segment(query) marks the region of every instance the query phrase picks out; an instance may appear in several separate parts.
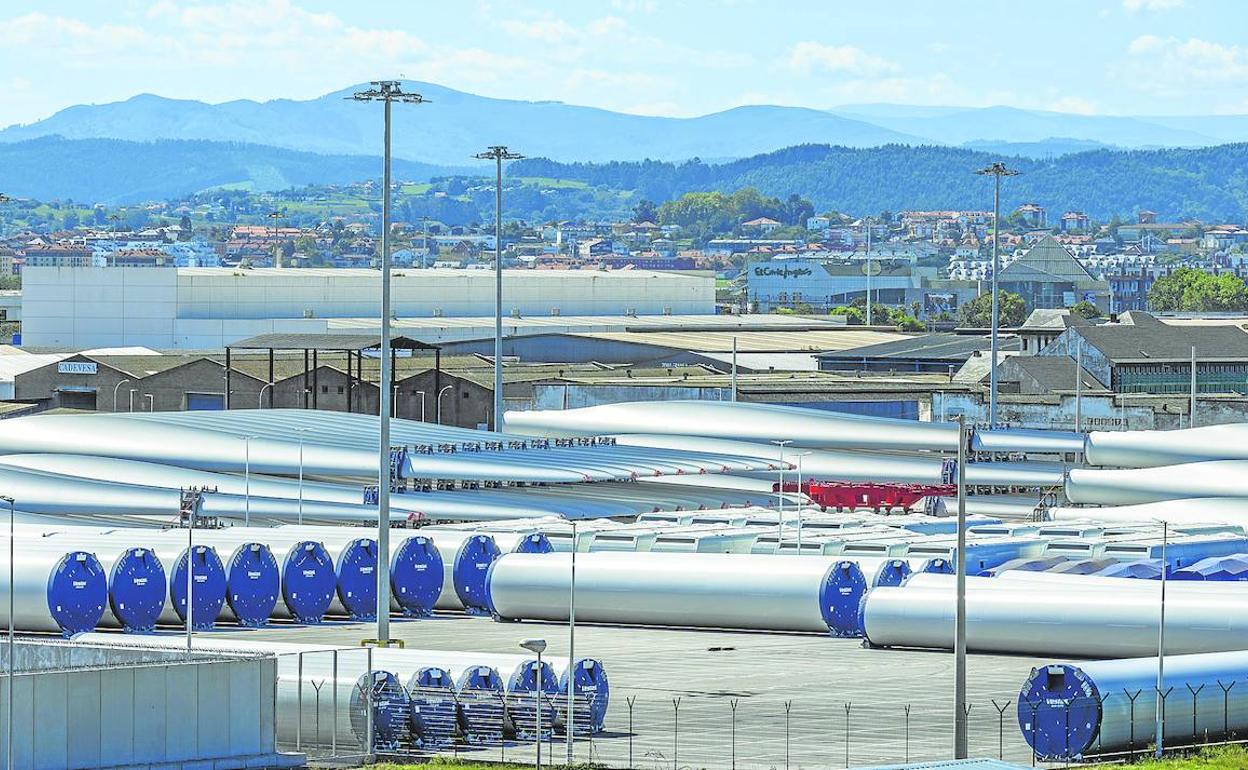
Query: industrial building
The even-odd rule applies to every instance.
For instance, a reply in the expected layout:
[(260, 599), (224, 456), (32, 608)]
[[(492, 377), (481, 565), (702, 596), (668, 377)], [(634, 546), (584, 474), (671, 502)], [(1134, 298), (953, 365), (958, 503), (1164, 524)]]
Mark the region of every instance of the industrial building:
[(1108, 311), (1111, 297), (1109, 283), (1092, 275), (1076, 258), (1051, 236), (1046, 236), (1002, 269), (999, 278), (999, 289), (1021, 295), (1028, 310), (1040, 309), (1069, 308), (1080, 302), (1089, 302), (1103, 311)]
[[(34, 347), (68, 349), (142, 344), (157, 349), (218, 349), (243, 337), (276, 332), (328, 332), (333, 319), (377, 319), (380, 313), (379, 273), (373, 270), (184, 268), (157, 270), (137, 268), (29, 268), (23, 275), (23, 344)], [(507, 270), (504, 280), (504, 315), (548, 317), (596, 315), (632, 316), (714, 315), (714, 279), (710, 274), (648, 271)], [(478, 317), (494, 315), (494, 274), (489, 271), (431, 269), (393, 272), (393, 312), (398, 318)]]

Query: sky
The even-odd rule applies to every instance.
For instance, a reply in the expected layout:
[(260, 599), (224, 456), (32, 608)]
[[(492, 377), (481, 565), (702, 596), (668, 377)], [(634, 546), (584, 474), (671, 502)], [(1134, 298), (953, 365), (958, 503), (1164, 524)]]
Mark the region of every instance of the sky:
[(691, 117), (746, 104), (781, 104), (822, 109), (865, 103), (972, 106), (1000, 105), (1091, 114), (1142, 115), (1248, 113), (1248, 3), (1243, 0), (941, 0), (351, 0), (4, 0), (0, 11), (0, 126), (32, 122), (73, 104), (114, 102), (142, 93), (206, 101), (308, 99), (363, 81), (399, 77), (500, 98), (561, 101), (641, 114)]

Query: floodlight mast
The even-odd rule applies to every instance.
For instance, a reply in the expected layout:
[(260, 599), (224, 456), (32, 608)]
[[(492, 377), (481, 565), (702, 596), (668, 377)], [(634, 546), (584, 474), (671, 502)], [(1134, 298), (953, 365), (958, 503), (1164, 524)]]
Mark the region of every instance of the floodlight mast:
[(381, 262), (381, 301), (379, 373), (378, 516), (377, 551), (377, 620), (376, 643), (382, 646), (388, 645), (390, 601), (389, 580), (389, 546), (391, 473), (390, 464), (390, 420), (392, 391), (390, 382), (392, 374), (387, 364), (391, 359), (390, 213), (391, 173), (391, 106), (394, 102), (416, 104), (427, 101), (418, 93), (402, 91), (400, 81), (372, 81), (370, 89), (353, 93), (350, 99), (363, 102), (381, 101), (384, 106), (384, 152), (382, 193)]
[(495, 160), (496, 166), (495, 262), (495, 281), (496, 287), (495, 320), (494, 371), (494, 396), (492, 429), (498, 432), (503, 431), (503, 416), (504, 410), (502, 364), (502, 278), (501, 215), (502, 197), (501, 177), (502, 161), (522, 159), (523, 155), (511, 151), (504, 145), (489, 146), (487, 151), (472, 156), (477, 159)]
[(988, 417), (989, 427), (995, 427), (997, 423), (998, 368), (999, 346), (999, 283), (998, 279), (1000, 270), (999, 244), (1000, 185), (1002, 176), (1017, 176), (1019, 171), (1007, 168), (1003, 162), (995, 162), (987, 167), (976, 171), (977, 175), (990, 175), (994, 177), (993, 249), (991, 285), (991, 331), (989, 412)]

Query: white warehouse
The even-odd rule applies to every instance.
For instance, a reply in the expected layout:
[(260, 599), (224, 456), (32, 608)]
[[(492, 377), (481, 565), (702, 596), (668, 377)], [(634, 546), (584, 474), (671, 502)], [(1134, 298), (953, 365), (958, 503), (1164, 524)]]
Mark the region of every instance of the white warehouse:
[[(23, 346), (74, 349), (111, 346), (142, 346), (161, 349), (214, 349), (256, 334), (284, 332), (333, 333), (336, 319), (377, 319), (380, 314), (380, 272), (365, 269), (87, 268), (28, 268), (23, 275)], [(641, 270), (593, 271), (505, 270), (503, 313), (509, 317), (665, 315), (710, 315), (715, 313), (713, 275)], [(494, 273), (488, 270), (429, 269), (396, 271), (392, 275), (394, 315), (399, 318), (494, 316)]]

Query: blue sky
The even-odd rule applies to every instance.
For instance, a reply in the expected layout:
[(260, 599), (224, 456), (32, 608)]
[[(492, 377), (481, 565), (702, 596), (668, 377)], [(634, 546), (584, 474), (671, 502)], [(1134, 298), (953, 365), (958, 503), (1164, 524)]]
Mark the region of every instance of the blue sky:
[(494, 97), (557, 100), (637, 113), (688, 116), (755, 102), (824, 108), (858, 103), (988, 106), (997, 104), (1095, 114), (1171, 114), (1248, 113), (1248, 4), (1240, 0), (1054, 0), (1027, 3), (1008, 0), (584, 0), (580, 2), (475, 0), (110, 0), (4, 0), (0, 19), (0, 125), (37, 120), (69, 105), (120, 100), (143, 92), (214, 102), (236, 99), (311, 98), (360, 81), (400, 75)]

